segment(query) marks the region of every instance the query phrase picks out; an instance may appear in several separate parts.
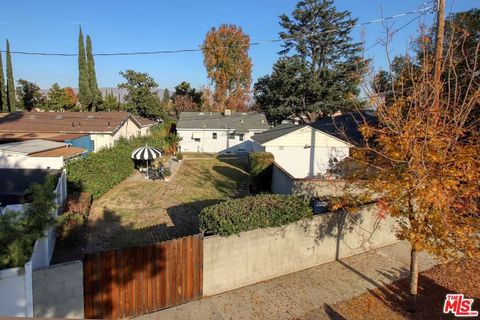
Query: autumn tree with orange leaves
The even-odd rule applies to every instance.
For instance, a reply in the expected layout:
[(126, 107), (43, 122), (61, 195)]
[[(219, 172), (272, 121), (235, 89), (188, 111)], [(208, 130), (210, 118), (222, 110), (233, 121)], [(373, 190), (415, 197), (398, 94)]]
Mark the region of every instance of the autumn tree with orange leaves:
[[(480, 106), (480, 90), (478, 86), (480, 61), (479, 57), (480, 43), (470, 50), (463, 50), (464, 41), (459, 34), (452, 34), (445, 42), (442, 62), (441, 85), (437, 86), (432, 72), (435, 62), (430, 49), (431, 43), (420, 43), (421, 52), (420, 59), (411, 58), (412, 64), (405, 64), (401, 75), (391, 87), (388, 98), (382, 92), (374, 91), (369, 93), (370, 103), (375, 107), (379, 125), (361, 124), (360, 129), (364, 137), (364, 144), (351, 152), (358, 162), (377, 169), (376, 174), (369, 176), (366, 186), (370, 196), (378, 199), (387, 212), (398, 220), (397, 237), (411, 243), (410, 288), (410, 311), (415, 311), (418, 283), (418, 256), (421, 251), (426, 251), (442, 258), (449, 258), (462, 254), (468, 257), (479, 257), (480, 229), (480, 134), (478, 130), (478, 117), (472, 121), (472, 116), (477, 113)], [(434, 102), (438, 92), (440, 97), (439, 108)], [(400, 92), (396, 88), (408, 88)]]
[(215, 87), (214, 98), (216, 111), (221, 111), (225, 108), (235, 110), (245, 110), (248, 100), (252, 78), (251, 76), (252, 66), (252, 62), (248, 55), (248, 51), (250, 46), (250, 37), (244, 33), (241, 28), (234, 25), (223, 24), (218, 29), (214, 27), (207, 34), (202, 46), (202, 50), (204, 57), (204, 64), (207, 70), (208, 75)]

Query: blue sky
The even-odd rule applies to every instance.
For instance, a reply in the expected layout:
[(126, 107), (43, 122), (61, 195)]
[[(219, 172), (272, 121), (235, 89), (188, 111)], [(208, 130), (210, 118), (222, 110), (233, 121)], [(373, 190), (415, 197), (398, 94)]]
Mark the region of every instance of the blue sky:
[[(201, 44), (207, 31), (212, 27), (225, 23), (240, 25), (253, 41), (276, 39), (280, 30), (278, 15), (292, 11), (297, 1), (289, 0), (246, 0), (240, 1), (218, 0), (185, 0), (181, 1), (129, 0), (42, 0), (2, 0), (0, 15), (0, 48), (5, 49), (4, 39), (9, 38), (12, 51), (31, 51), (77, 53), (78, 25), (82, 25), (84, 32), (92, 37), (94, 52), (144, 51), (194, 48)], [(161, 88), (172, 88), (181, 81), (188, 81), (195, 87), (209, 84), (203, 64), (201, 52), (164, 55), (138, 56), (96, 57), (96, 71), (100, 87), (112, 87), (122, 81), (119, 71), (129, 69), (146, 72), (152, 75)], [(53, 57), (12, 55), (15, 79), (21, 78), (38, 83), (44, 89), (56, 82), (63, 86), (77, 87), (77, 57)], [(415, 0), (335, 0), (338, 10), (348, 10), (362, 22), (417, 9), (425, 1)], [(253, 80), (269, 73), (280, 49), (280, 43), (252, 47), (249, 52), (253, 62)], [(411, 38), (417, 34), (418, 21), (396, 34), (392, 53), (404, 53)], [(362, 30), (367, 47), (385, 35), (381, 23), (355, 29), (353, 36), (359, 41)], [(462, 11), (478, 6), (478, 0), (447, 0), (447, 11)], [(373, 58), (376, 66), (386, 66), (385, 48), (378, 46), (367, 52), (367, 56)], [(394, 27), (400, 27), (415, 16), (408, 16), (394, 20)], [(429, 15), (423, 21), (430, 24), (434, 16)]]

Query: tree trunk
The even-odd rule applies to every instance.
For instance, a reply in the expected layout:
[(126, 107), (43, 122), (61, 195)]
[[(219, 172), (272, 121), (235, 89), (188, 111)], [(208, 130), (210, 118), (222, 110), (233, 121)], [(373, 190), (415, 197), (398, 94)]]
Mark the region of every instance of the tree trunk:
[(416, 312), (417, 308), (417, 300), (418, 278), (418, 252), (413, 246), (411, 250), (410, 273), (410, 277), (409, 302), (408, 311), (411, 312)]

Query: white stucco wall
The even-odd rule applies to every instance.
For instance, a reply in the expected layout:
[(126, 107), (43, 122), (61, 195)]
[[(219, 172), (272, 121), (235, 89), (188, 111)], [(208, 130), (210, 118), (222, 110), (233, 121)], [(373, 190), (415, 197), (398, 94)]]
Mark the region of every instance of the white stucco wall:
[(301, 178), (312, 177), (318, 174), (325, 173), (329, 166), (330, 159), (334, 159), (340, 161), (349, 155), (349, 146), (346, 142), (328, 135), (311, 127), (305, 127), (263, 144), (264, 151), (272, 153), (276, 162), (284, 169), (295, 178)]
[(10, 157), (8, 156), (0, 155), (0, 168), (10, 168), (33, 169), (59, 169), (64, 167), (64, 161), (63, 157), (40, 157), (18, 156)]
[(0, 270), (0, 317), (27, 317), (27, 301), (25, 272), (25, 268), (21, 267), (19, 268), (12, 268)]
[[(225, 129), (210, 130), (212, 129), (205, 130), (199, 129), (193, 130), (177, 129), (177, 133), (183, 139), (180, 143), (181, 150), (184, 152), (198, 152), (221, 153), (229, 152), (233, 153), (242, 152), (249, 152), (253, 150), (253, 142), (250, 138), (256, 133), (252, 131), (243, 134), (243, 141), (240, 140), (239, 132), (236, 132), (234, 139), (228, 139), (228, 131)], [(213, 133), (217, 133), (217, 139), (213, 139)], [(200, 141), (195, 141), (194, 137), (199, 137)]]
[(130, 119), (123, 123), (122, 127), (114, 134), (100, 133), (90, 133), (91, 138), (94, 142), (94, 153), (105, 148), (109, 148), (114, 146), (115, 142), (119, 140), (122, 137), (129, 139), (135, 136), (139, 136), (142, 132), (140, 127), (134, 122)]

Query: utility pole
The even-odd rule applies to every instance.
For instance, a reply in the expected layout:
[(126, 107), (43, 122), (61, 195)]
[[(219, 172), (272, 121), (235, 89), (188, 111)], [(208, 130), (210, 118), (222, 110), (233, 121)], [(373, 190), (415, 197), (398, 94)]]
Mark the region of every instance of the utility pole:
[(445, 23), (445, 0), (437, 0), (437, 11), (436, 34), (435, 50), (434, 73), (435, 95), (434, 106), (433, 106), (435, 114), (438, 120), (439, 105), (440, 101), (441, 83), (441, 73), (443, 54), (444, 35)]

